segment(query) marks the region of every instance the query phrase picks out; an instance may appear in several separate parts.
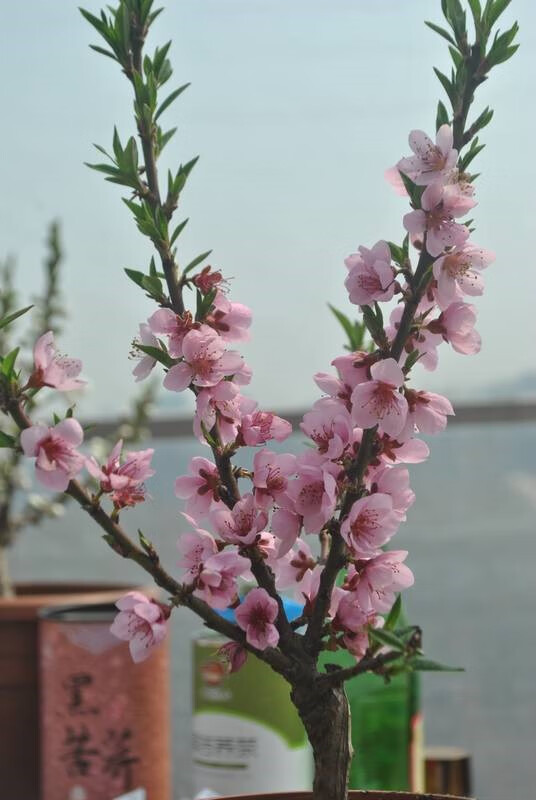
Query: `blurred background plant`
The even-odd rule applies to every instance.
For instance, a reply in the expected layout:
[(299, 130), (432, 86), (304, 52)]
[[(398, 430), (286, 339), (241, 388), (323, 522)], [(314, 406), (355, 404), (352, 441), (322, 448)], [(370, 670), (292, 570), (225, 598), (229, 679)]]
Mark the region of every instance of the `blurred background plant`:
[[(40, 525), (47, 519), (61, 516), (70, 497), (64, 493), (48, 494), (34, 491), (32, 484), (21, 463), (22, 452), (19, 448), (11, 449), (9, 437), (0, 443), (0, 597), (10, 597), (16, 593), (10, 577), (8, 552), (18, 534), (26, 528)], [(30, 372), (32, 367), (31, 345), (44, 333), (51, 330), (57, 338), (67, 317), (61, 291), (61, 269), (64, 259), (59, 221), (52, 221), (49, 226), (46, 238), (46, 254), (43, 266), (43, 287), (41, 293), (31, 298), (34, 307), (28, 317), (30, 324), (23, 341), (26, 350), (21, 361)], [(149, 419), (156, 392), (156, 384), (148, 383), (135, 394), (127, 414), (108, 437), (90, 436), (87, 442), (91, 454), (99, 459), (119, 437), (128, 445), (150, 436)], [(16, 286), (17, 262), (13, 256), (7, 256), (0, 264), (0, 319), (4, 320), (21, 308)], [(12, 342), (21, 340), (15, 324), (0, 328), (0, 353), (14, 353)], [(41, 393), (30, 400), (33, 410), (46, 414), (47, 393)], [(1, 411), (2, 417), (2, 430), (7, 431), (13, 426), (10, 419)], [(64, 398), (67, 406), (73, 406), (74, 392)]]

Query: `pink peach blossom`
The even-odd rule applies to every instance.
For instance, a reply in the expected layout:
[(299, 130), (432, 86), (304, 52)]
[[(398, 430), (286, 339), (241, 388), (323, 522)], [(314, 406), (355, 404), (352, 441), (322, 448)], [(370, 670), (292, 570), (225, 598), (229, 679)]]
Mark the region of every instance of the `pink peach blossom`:
[(287, 453), (277, 454), (264, 448), (255, 454), (253, 465), (253, 480), (255, 500), (258, 507), (267, 510), (276, 502), (280, 504), (285, 497), (288, 486), (288, 478), (295, 474), (297, 465), (295, 456)]
[(410, 212), (403, 217), (404, 228), (413, 236), (426, 233), (426, 250), (431, 256), (436, 257), (442, 254), (446, 248), (462, 246), (469, 236), (469, 230), (467, 226), (455, 222), (455, 217), (463, 215), (465, 212), (455, 198), (445, 192), (440, 184), (432, 183), (427, 187), (422, 196), (421, 201), (422, 208)]
[(392, 500), (389, 495), (376, 493), (357, 500), (353, 505), (348, 516), (344, 520), (341, 526), (341, 534), (355, 557), (362, 558), (369, 558), (378, 554), (380, 547), (389, 541), (399, 526), (400, 522), (393, 510)]
[(193, 527), (194, 531), (183, 533), (176, 544), (182, 556), (177, 564), (187, 570), (182, 579), (188, 585), (194, 583), (201, 572), (205, 561), (219, 551), (214, 537), (207, 531), (198, 527), (194, 519), (185, 514), (182, 514)]
[(478, 203), (474, 200), (475, 188), (473, 184), (467, 180), (466, 176), (457, 169), (453, 169), (447, 177), (447, 181), (443, 186), (443, 197), (449, 208), (456, 211), (453, 216), (463, 216)]
[(365, 429), (379, 425), (382, 431), (393, 437), (397, 435), (405, 425), (407, 413), (407, 402), (397, 389), (404, 383), (404, 374), (393, 358), (389, 358), (375, 363), (371, 368), (371, 381), (357, 385), (352, 394), (352, 416), (354, 423)]
[(366, 351), (356, 351), (336, 357), (331, 363), (337, 370), (339, 377), (347, 385), (353, 389), (359, 384), (368, 381), (370, 376), (370, 368), (376, 358)]
[(371, 489), (380, 493), (389, 495), (391, 499), (393, 512), (401, 523), (406, 520), (406, 513), (413, 503), (415, 499), (415, 495), (410, 486), (409, 479), (409, 472), (406, 468), (398, 467), (394, 468), (383, 463), (381, 463), (377, 470), (373, 472)]
[(104, 492), (110, 492), (116, 489), (122, 489), (126, 487), (140, 484), (156, 473), (151, 467), (150, 463), (155, 449), (150, 449), (139, 451), (130, 451), (125, 454), (125, 459), (121, 465), (121, 452), (123, 443), (120, 439), (112, 450), (105, 465), (100, 467), (93, 458), (87, 460), (86, 466), (91, 475), (100, 481), (100, 489)]
[(200, 290), (202, 294), (207, 294), (216, 287), (226, 285), (226, 282), (223, 277), (222, 273), (218, 270), (213, 270), (210, 264), (203, 268), (201, 272), (195, 275), (192, 280), (193, 284)]
[(371, 607), (379, 613), (388, 613), (396, 599), (396, 593), (413, 585), (414, 581), (413, 573), (403, 562), (407, 556), (407, 551), (400, 550), (383, 552), (363, 564), (358, 571), (352, 566), (348, 570), (347, 583), (351, 585), (359, 603), (363, 607)]
[(163, 641), (167, 633), (167, 621), (169, 617), (169, 608), (147, 598), (139, 592), (128, 593), (115, 603), (120, 612), (115, 618), (110, 630), (113, 635), (124, 641), (128, 641), (131, 655), (134, 662), (141, 662), (148, 658), (153, 648)]
[(250, 309), (246, 306), (239, 303), (230, 302), (221, 290), (217, 291), (213, 304), (213, 309), (205, 319), (205, 323), (216, 330), (220, 337), (226, 341), (247, 341), (249, 338), (249, 328), (251, 324), (252, 314)]
[(433, 274), (437, 281), (437, 301), (440, 308), (444, 310), (453, 302), (459, 300), (458, 291), (466, 295), (477, 296), (483, 294), (484, 286), (480, 271), (488, 266), (494, 259), (494, 254), (467, 242), (464, 246), (455, 249), (435, 261), (433, 267)]
[(77, 377), (82, 369), (82, 362), (78, 359), (73, 359), (63, 356), (59, 356), (55, 345), (53, 332), (49, 331), (38, 338), (33, 348), (34, 364), (34, 369), (28, 382), (28, 386), (34, 388), (48, 387), (55, 388), (60, 391), (72, 391), (83, 387), (87, 382)]
[(361, 605), (356, 594), (352, 591), (346, 591), (343, 589), (340, 596), (335, 617), (332, 624), (335, 631), (339, 631), (343, 630), (348, 632), (357, 633), (370, 621), (372, 608), (370, 604)]
[(153, 347), (157, 349), (161, 349), (160, 344), (147, 323), (141, 323), (139, 326), (139, 340), (134, 342), (133, 350), (132, 354), (138, 359), (138, 363), (132, 372), (138, 382), (148, 377), (157, 362), (152, 356), (145, 354), (137, 348), (138, 342), (146, 346)]
[(276, 647), (279, 640), (279, 633), (274, 623), (278, 616), (278, 605), (275, 599), (269, 596), (265, 589), (259, 588), (251, 590), (235, 611), (236, 622), (246, 633), (246, 639), (249, 644), (259, 650), (263, 650), (269, 647)]
[[(317, 563), (307, 542), (298, 537), (291, 549), (281, 556), (273, 567), (275, 573), (278, 588), (286, 589), (297, 588), (301, 596), (305, 591), (304, 586), (309, 587), (309, 583), (312, 572), (316, 569)], [(299, 587), (295, 586), (299, 583)]]
[(228, 664), (228, 672), (232, 674), (239, 671), (246, 662), (248, 653), (246, 649), (241, 645), (233, 641), (229, 641), (222, 645), (218, 650), (216, 654), (218, 658), (222, 659)]
[(79, 423), (73, 418), (68, 418), (49, 428), (42, 425), (35, 425), (23, 430), (20, 436), (20, 441), (25, 456), (36, 457), (36, 477), (38, 481), (48, 488), (57, 491), (65, 491), (69, 483), (85, 466), (86, 458), (75, 450), (83, 442), (83, 430)]
[(235, 440), (242, 415), (240, 390), (234, 381), (227, 381), (223, 380), (215, 386), (199, 390), (196, 399), (196, 410), (194, 418), (194, 433), (200, 440), (204, 441), (203, 425), (207, 431), (211, 431), (217, 420), (220, 438), (224, 444), (228, 444)]
[(208, 514), (211, 508), (215, 504), (220, 502), (220, 478), (216, 465), (202, 457), (193, 457), (189, 465), (190, 475), (177, 478), (175, 482), (175, 492), (176, 496), (187, 501), (186, 506), (187, 513), (191, 514), (195, 517), (197, 515), (203, 516)]
[(329, 462), (322, 466), (316, 466), (303, 463), (303, 458), (298, 465), (298, 477), (289, 484), (288, 495), (293, 502), (295, 511), (303, 517), (303, 524), (307, 533), (318, 533), (331, 516), (335, 508), (337, 496), (337, 484), (334, 476), (339, 470)]
[[(441, 344), (443, 340), (441, 335), (432, 333), (424, 327), (412, 332), (411, 336), (406, 340), (406, 347), (398, 364), (403, 365), (408, 354), (413, 350), (417, 350), (420, 355), (418, 362), (425, 369), (429, 371), (433, 371), (437, 368), (438, 360), (437, 347)], [(398, 330), (403, 311), (403, 305), (397, 305), (390, 314), (390, 323), (386, 328), (386, 334), (390, 341), (393, 341)]]
[(280, 558), (289, 552), (299, 535), (302, 524), (302, 520), (301, 516), (286, 508), (278, 508), (273, 512), (271, 520), (271, 531), (280, 542), (276, 557)]
[(238, 578), (248, 576), (250, 563), (248, 559), (241, 556), (233, 549), (228, 548), (211, 556), (201, 563), (195, 583), (194, 595), (201, 598), (214, 609), (221, 609), (226, 608), (236, 600), (238, 588)]
[(148, 321), (149, 326), (153, 334), (165, 334), (168, 338), (168, 350), (171, 357), (176, 358), (183, 356), (182, 345), (185, 336), (192, 330), (200, 328), (200, 322), (195, 322), (190, 312), (186, 311), (182, 316), (167, 308), (161, 308), (152, 314)]
[(268, 516), (264, 511), (258, 511), (253, 494), (247, 494), (236, 503), (232, 509), (222, 508), (213, 511), (211, 515), (211, 521), (215, 530), (225, 541), (242, 546), (249, 546), (255, 543), (259, 533), (267, 526)]
[(270, 412), (256, 411), (252, 413), (246, 413), (243, 417), (240, 427), (239, 438), (245, 444), (249, 446), (254, 446), (263, 444), (272, 439), (279, 441), (285, 440), (292, 432), (292, 426), (288, 421)]
[(244, 363), (242, 358), (236, 351), (226, 351), (224, 342), (217, 333), (207, 326), (203, 326), (198, 330), (192, 330), (186, 334), (182, 342), (182, 351), (184, 360), (170, 368), (164, 380), (164, 387), (170, 390), (179, 392), (185, 389), (192, 383), (199, 387), (215, 386), (224, 378), (231, 375), (240, 370)]
[(300, 428), (316, 444), (319, 454), (326, 459), (337, 459), (342, 455), (351, 438), (352, 432), (352, 424), (349, 412), (338, 402), (327, 398), (323, 398), (315, 403), (312, 410), (304, 415)]
[(400, 171), (396, 165), (389, 168), (384, 171), (384, 176), (386, 180), (392, 187), (397, 195), (407, 197), (408, 194), (400, 174)]
[(436, 433), (445, 429), (448, 415), (454, 415), (454, 411), (450, 402), (447, 398), (435, 393), (408, 389), (405, 393), (409, 408), (408, 419), (411, 425), (415, 425), (420, 432), (426, 434), (431, 434)]
[(389, 301), (393, 296), (395, 288), (395, 278), (389, 247), (385, 241), (378, 241), (370, 250), (362, 246), (358, 248), (359, 252), (352, 254), (345, 259), (345, 264), (349, 271), (348, 275), (345, 281), (345, 285), (349, 293), (350, 302), (360, 305), (370, 305), (375, 301)]
[(481, 339), (474, 327), (476, 320), (476, 309), (474, 305), (458, 302), (454, 302), (443, 311), (437, 319), (428, 324), (428, 328), (434, 333), (440, 333), (446, 341), (450, 343), (455, 351), (464, 354), (475, 354), (480, 351)]
[(458, 154), (457, 150), (453, 149), (453, 134), (451, 126), (444, 124), (437, 131), (435, 145), (427, 135), (421, 130), (412, 130), (409, 135), (409, 143), (414, 155), (400, 160), (397, 165), (398, 169), (410, 178), (416, 185), (427, 185), (445, 180), (452, 169), (456, 165)]
[(421, 463), (427, 459), (430, 451), (428, 445), (423, 441), (417, 438), (412, 438), (400, 441), (383, 434), (379, 439), (379, 450), (378, 455), (380, 460), (387, 464), (396, 463)]

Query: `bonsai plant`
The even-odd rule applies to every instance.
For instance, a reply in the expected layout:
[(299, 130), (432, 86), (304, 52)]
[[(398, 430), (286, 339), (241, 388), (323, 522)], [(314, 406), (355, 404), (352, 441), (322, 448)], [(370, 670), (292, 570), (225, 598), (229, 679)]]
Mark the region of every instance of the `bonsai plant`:
[[(8, 554), (18, 535), (28, 527), (40, 525), (48, 517), (56, 517), (62, 514), (64, 505), (70, 496), (61, 491), (52, 496), (29, 491), (27, 478), (24, 473), (23, 454), (19, 448), (12, 448), (14, 429), (10, 428), (10, 419), (4, 419), (1, 439), (0, 482), (0, 598), (13, 597), (15, 590), (10, 576)], [(63, 258), (59, 223), (55, 221), (50, 224), (47, 234), (47, 256), (44, 262), (44, 286), (42, 294), (34, 299), (35, 312), (32, 316), (32, 326), (26, 338), (41, 341), (42, 350), (53, 335), (57, 336), (61, 331), (60, 323), (65, 316), (61, 294), (61, 266)], [(0, 289), (0, 318), (9, 323), (0, 327), (0, 352), (7, 354), (7, 364), (14, 358), (25, 361), (25, 366), (31, 370), (31, 358), (29, 354), (21, 354), (15, 346), (12, 323), (22, 314), (17, 309), (17, 293), (15, 287), (16, 261), (8, 256), (0, 266), (2, 285)], [(131, 444), (146, 436), (148, 419), (156, 388), (154, 382), (149, 384), (135, 396), (128, 416), (114, 433), (113, 441), (120, 437), (125, 444)], [(26, 390), (27, 406), (36, 415), (41, 413), (40, 402), (46, 399), (31, 386), (31, 376)], [(86, 382), (76, 377), (64, 386), (68, 392), (80, 390)], [(93, 436), (89, 444), (96, 455), (108, 444)], [(80, 364), (72, 359), (68, 368), (80, 371)], [(27, 312), (33, 306), (28, 306), (21, 311)]]
[[(186, 502), (187, 520), (193, 530), (179, 541), (184, 571), (180, 580), (163, 565), (150, 539), (140, 531), (136, 543), (120, 520), (126, 507), (144, 501), (148, 460), (137, 456), (123, 463), (116, 448), (103, 465), (79, 452), (84, 433), (72, 414), (51, 426), (36, 423), (28, 406), (28, 389), (11, 353), (2, 360), (3, 406), (22, 433), (9, 444), (35, 460), (37, 479), (69, 494), (95, 521), (111, 549), (139, 564), (170, 597), (162, 604), (134, 592), (121, 599), (112, 631), (129, 642), (133, 658), (142, 661), (165, 636), (169, 617), (177, 606), (188, 606), (209, 627), (230, 639), (223, 652), (231, 670), (238, 670), (249, 653), (261, 659), (288, 681), (291, 695), (311, 742), (315, 761), (314, 800), (345, 800), (350, 751), (345, 682), (370, 671), (388, 678), (405, 670), (435, 670), (445, 668), (423, 656), (421, 629), (399, 625), (400, 591), (414, 582), (403, 550), (386, 550), (414, 499), (405, 464), (426, 460), (429, 447), (417, 436), (443, 430), (453, 410), (448, 398), (407, 385), (417, 363), (434, 370), (439, 346), (447, 342), (460, 354), (476, 354), (480, 347), (475, 307), (464, 299), (483, 293), (482, 271), (494, 257), (471, 241), (471, 221), (464, 219), (476, 202), (473, 162), (483, 146), (478, 137), (493, 116), (489, 108), (470, 118), (475, 92), (494, 67), (510, 58), (516, 50), (517, 23), (502, 34), (494, 29), (509, 0), (441, 1), (446, 27), (426, 23), (448, 43), (453, 66), (450, 76), (435, 70), (449, 101), (437, 103), (435, 140), (417, 129), (409, 134), (412, 154), (401, 158), (387, 176), (411, 206), (402, 220), (406, 234), (399, 244), (381, 240), (348, 256), (345, 285), (374, 345), (372, 352), (359, 349), (359, 325), (338, 311), (349, 340), (349, 351), (332, 361), (336, 373), (318, 373), (314, 379), (323, 395), (304, 416), (301, 427), (311, 444), (301, 455), (275, 453), (264, 447), (270, 440), (284, 441), (292, 426), (242, 393), (252, 374), (239, 353), (227, 345), (247, 338), (252, 315), (246, 306), (230, 300), (222, 271), (206, 264), (210, 250), (181, 265), (176, 245), (188, 220), (174, 221), (181, 194), (197, 160), (193, 158), (168, 175), (163, 189), (157, 160), (176, 130), (161, 128), (162, 116), (188, 85), (184, 84), (161, 98), (161, 90), (171, 77), (169, 42), (148, 55), (144, 43), (159, 11), (151, 0), (120, 0), (116, 7), (97, 16), (82, 9), (82, 14), (104, 40), (92, 48), (118, 63), (132, 89), (139, 147), (133, 135), (125, 143), (114, 130), (112, 153), (98, 146), (106, 160), (90, 166), (130, 192), (124, 201), (141, 233), (151, 241), (155, 251), (147, 272), (126, 269), (127, 275), (158, 307), (140, 328), (136, 377), (141, 379), (158, 365), (165, 370), (164, 387), (171, 392), (192, 391), (196, 399), (194, 432), (212, 456), (192, 458), (189, 475), (176, 478), (175, 493)], [(33, 382), (33, 392), (51, 387), (61, 391), (66, 370), (50, 346), (45, 366), (55, 378)], [(280, 592), (291, 587), (304, 601), (303, 615), (291, 623), (286, 616)], [(318, 662), (321, 652), (345, 648), (355, 656), (355, 664), (346, 668)], [(257, 448), (251, 470), (234, 461), (245, 447)], [(83, 487), (77, 478), (86, 467), (97, 483), (92, 491)], [(236, 622), (225, 620), (218, 611), (234, 607)], [(240, 580), (255, 584), (247, 594), (241, 593)], [(471, 38), (467, 29), (468, 13), (475, 32)], [(319, 541), (317, 551), (308, 546), (312, 536)]]
[[(9, 552), (19, 536), (31, 526), (39, 526), (48, 518), (60, 516), (70, 496), (64, 492), (40, 493), (31, 487), (23, 452), (13, 445), (18, 430), (12, 421), (4, 416), (2, 422), (0, 461), (0, 639), (2, 643), (0, 659), (0, 728), (4, 733), (0, 748), (0, 769), (4, 790), (16, 796), (37, 797), (40, 742), (39, 732), (38, 615), (41, 609), (68, 603), (89, 604), (115, 600), (126, 591), (126, 583), (104, 584), (92, 575), (84, 582), (12, 582), (9, 569)], [(44, 290), (34, 301), (36, 309), (31, 319), (30, 331), (25, 333), (23, 345), (38, 340), (34, 350), (35, 365), (27, 348), (15, 348), (16, 328), (12, 324), (20, 315), (15, 288), (16, 262), (8, 258), (1, 266), (0, 314), (4, 324), (0, 328), (0, 352), (5, 355), (2, 364), (5, 369), (17, 359), (19, 369), (29, 374), (25, 390), (27, 412), (37, 415), (53, 412), (46, 405), (51, 396), (39, 391), (39, 380), (54, 380), (54, 370), (48, 370), (46, 377), (39, 377), (39, 369), (44, 366), (53, 336), (60, 332), (60, 323), (65, 315), (60, 291), (62, 253), (59, 223), (50, 224), (47, 237), (47, 255), (44, 265)], [(129, 416), (116, 432), (114, 443), (119, 437), (130, 444), (146, 434), (148, 417), (156, 386), (149, 382), (133, 399)], [(62, 382), (68, 393), (66, 403), (55, 408), (58, 413), (73, 414), (71, 391), (85, 384), (75, 374)], [(96, 455), (109, 450), (110, 442), (91, 437), (90, 448)], [(76, 373), (80, 371), (80, 362), (63, 358), (60, 362), (64, 370)]]

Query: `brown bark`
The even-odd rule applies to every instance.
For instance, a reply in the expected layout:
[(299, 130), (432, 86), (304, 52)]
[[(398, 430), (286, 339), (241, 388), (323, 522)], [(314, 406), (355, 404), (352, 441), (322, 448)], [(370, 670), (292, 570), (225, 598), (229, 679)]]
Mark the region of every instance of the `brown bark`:
[(312, 800), (348, 800), (348, 776), (352, 752), (350, 733), (350, 711), (346, 695), (343, 687), (324, 688), (315, 683), (292, 687), (291, 697), (306, 729), (313, 751), (315, 768)]

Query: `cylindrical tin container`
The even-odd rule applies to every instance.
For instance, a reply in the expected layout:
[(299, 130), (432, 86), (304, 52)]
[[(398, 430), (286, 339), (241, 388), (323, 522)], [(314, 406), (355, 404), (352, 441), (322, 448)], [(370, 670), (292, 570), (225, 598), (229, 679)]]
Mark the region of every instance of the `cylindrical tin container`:
[(38, 646), (39, 613), (42, 609), (77, 604), (113, 603), (128, 591), (140, 588), (147, 593), (149, 589), (130, 585), (91, 583), (18, 583), (15, 588), (15, 597), (0, 598), (0, 797), (5, 798), (23, 798), (27, 800), (40, 800), (40, 781), (41, 743), (39, 733), (39, 708), (40, 704)]
[(41, 800), (112, 800), (130, 791), (139, 790), (140, 798), (170, 800), (169, 721), (169, 659), (167, 643), (162, 643), (145, 662), (136, 664), (132, 661), (127, 644), (114, 637), (109, 629), (117, 610), (114, 605), (69, 607), (42, 613), (40, 624), (40, 683), (41, 689), (42, 783)]
[[(230, 675), (216, 655), (218, 648), (227, 640), (217, 635), (209, 635), (205, 632), (193, 640), (193, 723), (192, 768), (194, 795), (206, 788), (223, 795), (240, 793), (302, 790), (308, 788), (312, 781), (312, 757), (305, 731), (290, 697), (288, 684), (266, 664), (251, 656), (239, 672)], [(287, 614), (291, 619), (301, 614), (301, 606), (285, 600)], [(277, 769), (266, 769), (267, 764), (277, 765)], [(232, 618), (228, 611), (223, 615)]]

